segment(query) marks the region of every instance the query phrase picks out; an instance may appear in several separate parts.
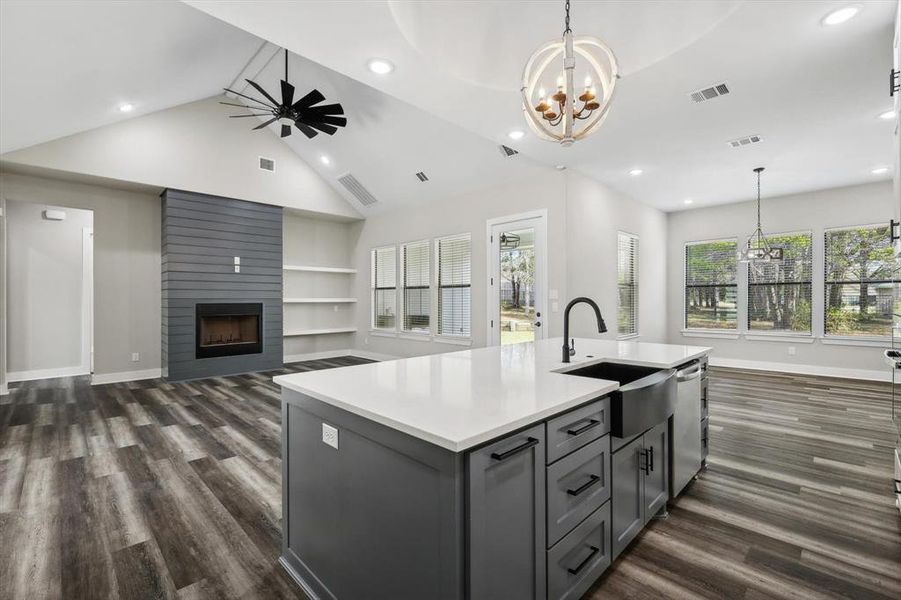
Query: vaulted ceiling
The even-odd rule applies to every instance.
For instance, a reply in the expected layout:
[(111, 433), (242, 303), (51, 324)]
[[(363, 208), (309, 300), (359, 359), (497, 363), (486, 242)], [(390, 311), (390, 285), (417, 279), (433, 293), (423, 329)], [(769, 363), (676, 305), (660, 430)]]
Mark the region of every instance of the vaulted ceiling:
[[(765, 196), (873, 181), (872, 168), (890, 163), (892, 123), (876, 118), (890, 107), (885, 77), (890, 65), (894, 2), (863, 2), (861, 14), (843, 25), (826, 28), (819, 21), (842, 2), (691, 1), (573, 2), (573, 29), (605, 39), (618, 55), (622, 74), (609, 118), (595, 136), (566, 149), (533, 137), (524, 123), (518, 90), (523, 62), (537, 45), (561, 34), (563, 2), (284, 2), (276, 1), (102, 2), (98, 1), (32, 2), (5, 0), (0, 5), (0, 151), (5, 152), (216, 94), (245, 75), (274, 90), (284, 68), (277, 45), (295, 52), (290, 75), (300, 94), (312, 86), (344, 105), (350, 124), (333, 137), (321, 135), (310, 141), (297, 132), (284, 141), (359, 208), (335, 178), (352, 172), (380, 201), (370, 214), (433, 201), (560, 164), (580, 171), (662, 210), (680, 210), (691, 197), (694, 207), (749, 199), (754, 192), (752, 167), (766, 165)], [(688, 93), (725, 80), (732, 93), (699, 105), (691, 102)], [(397, 67), (391, 75), (377, 76), (365, 68), (368, 58), (389, 58)], [(726, 141), (747, 135), (761, 135), (762, 143), (733, 150)], [(522, 153), (505, 159), (497, 148), (502, 142)], [(513, 128), (528, 132), (519, 142), (506, 137)], [(421, 184), (413, 174), (423, 170), (431, 180)], [(134, 104), (133, 113), (119, 112), (122, 103)]]

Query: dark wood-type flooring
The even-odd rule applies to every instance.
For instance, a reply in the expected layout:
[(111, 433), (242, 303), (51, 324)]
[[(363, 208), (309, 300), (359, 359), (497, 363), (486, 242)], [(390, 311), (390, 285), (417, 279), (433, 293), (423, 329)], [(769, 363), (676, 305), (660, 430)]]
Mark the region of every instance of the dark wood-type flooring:
[[(359, 359), (344, 358), (293, 364), (279, 371), (172, 384), (156, 380), (91, 387), (85, 378), (50, 380), (21, 384), (0, 400), (0, 599), (53, 598), (304, 598), (276, 561), (280, 550), (280, 392), (270, 379), (275, 374), (365, 362)], [(711, 378), (711, 451), (708, 470), (675, 503), (667, 520), (653, 522), (585, 598), (900, 598), (901, 590), (901, 521), (890, 494), (892, 435), (888, 385), (855, 381), (714, 369)]]

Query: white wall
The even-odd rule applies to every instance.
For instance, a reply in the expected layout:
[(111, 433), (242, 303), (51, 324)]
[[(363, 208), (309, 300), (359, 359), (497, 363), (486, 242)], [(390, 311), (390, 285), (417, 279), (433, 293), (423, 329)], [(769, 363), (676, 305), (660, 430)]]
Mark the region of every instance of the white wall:
[(7, 323), (6, 312), (6, 265), (7, 239), (6, 222), (6, 200), (0, 192), (0, 396), (8, 393), (6, 368), (7, 356), (7, 344), (6, 327)]
[[(360, 214), (270, 130), (250, 131), (257, 119), (228, 119), (235, 109), (218, 104), (227, 97), (217, 96), (120, 122), (3, 155), (3, 161), (12, 164), (44, 168), (166, 188), (179, 189), (357, 219)], [(269, 172), (258, 169), (259, 155), (276, 160), (276, 172)]]
[[(649, 287), (665, 278), (664, 263), (665, 215), (574, 172), (536, 167), (534, 176), (524, 180), (492, 187), (413, 210), (406, 210), (371, 218), (362, 223), (354, 255), (357, 271), (356, 294), (360, 301), (357, 313), (357, 348), (387, 355), (407, 356), (459, 350), (460, 346), (434, 341), (421, 341), (370, 333), (370, 250), (375, 247), (469, 232), (472, 238), (472, 346), (477, 347), (486, 345), (487, 301), (487, 253), (486, 220), (546, 208), (548, 215), (548, 288), (558, 290), (559, 312), (548, 312), (544, 321), (550, 336), (562, 336), (562, 311), (568, 299), (578, 295), (586, 295), (598, 301), (610, 331), (602, 337), (613, 338), (616, 334), (616, 231), (622, 229), (641, 236), (641, 285)], [(641, 296), (640, 316), (642, 341), (664, 341), (665, 307), (649, 293)], [(574, 335), (598, 337), (589, 308), (577, 307), (572, 317)]]
[[(352, 255), (359, 229), (354, 223), (327, 221), (285, 211), (283, 230), (284, 234), (283, 251), (285, 264), (324, 267), (350, 268), (353, 262)], [(284, 271), (284, 297), (289, 298), (303, 297), (312, 298), (354, 298), (356, 274), (293, 271)], [(284, 328), (286, 332), (309, 329), (326, 329), (356, 326), (356, 303), (338, 303), (334, 304), (284, 304)], [(354, 345), (354, 333), (343, 333), (311, 336), (285, 337), (284, 352), (286, 363), (302, 355), (351, 349)]]
[[(684, 324), (683, 309), (684, 243), (691, 241), (736, 237), (742, 244), (754, 227), (756, 216), (755, 202), (748, 202), (670, 213), (668, 220), (668, 281), (666, 297), (668, 315), (667, 338), (670, 343), (688, 343), (714, 347), (711, 361), (752, 367), (755, 362), (801, 372), (815, 373), (820, 372), (851, 376), (886, 377), (889, 373), (882, 365), (882, 347), (823, 344), (822, 327), (824, 277), (823, 238), (825, 228), (889, 222), (892, 217), (895, 203), (891, 182), (886, 182), (826, 190), (762, 200), (763, 231), (768, 234), (808, 230), (813, 231), (813, 343), (735, 339), (686, 337), (682, 332)], [(739, 265), (739, 282), (747, 277), (746, 265)], [(793, 357), (787, 353), (791, 346), (797, 351)]]
[[(11, 380), (30, 379), (39, 376), (85, 374), (89, 372), (82, 355), (82, 342), (90, 333), (83, 331), (85, 269), (91, 267), (83, 262), (83, 230), (93, 228), (93, 213), (89, 210), (8, 200), (6, 205), (9, 230), (8, 269), (8, 349), (7, 370)], [(61, 221), (45, 220), (42, 213), (47, 207), (64, 209), (67, 217)]]
[[(0, 173), (0, 196), (9, 201), (32, 204), (41, 208), (47, 205), (93, 210), (94, 219), (94, 315), (95, 374), (100, 375), (160, 368), (161, 265), (160, 260), (160, 201), (157, 195), (10, 173)], [(130, 361), (133, 352), (141, 354), (138, 362)], [(11, 280), (9, 294), (16, 294)]]

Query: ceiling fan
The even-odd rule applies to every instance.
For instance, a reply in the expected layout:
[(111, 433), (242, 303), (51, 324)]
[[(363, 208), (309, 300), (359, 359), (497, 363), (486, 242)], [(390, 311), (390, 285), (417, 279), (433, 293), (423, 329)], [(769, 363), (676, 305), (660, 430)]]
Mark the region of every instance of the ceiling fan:
[(285, 77), (281, 82), (281, 102), (277, 101), (258, 84), (248, 78), (246, 82), (263, 95), (268, 102), (264, 102), (255, 98), (227, 88), (224, 90), (257, 104), (251, 106), (226, 102), (219, 102), (225, 105), (238, 107), (254, 111), (250, 114), (230, 115), (230, 118), (240, 118), (266, 116), (272, 117), (252, 129), (257, 130), (264, 128), (277, 120), (281, 125), (281, 138), (290, 136), (292, 124), (309, 138), (315, 137), (320, 131), (329, 135), (336, 133), (338, 127), (345, 127), (347, 123), (341, 103), (315, 106), (326, 99), (318, 90), (314, 89), (294, 103), (294, 86), (288, 82), (288, 52), (285, 48)]

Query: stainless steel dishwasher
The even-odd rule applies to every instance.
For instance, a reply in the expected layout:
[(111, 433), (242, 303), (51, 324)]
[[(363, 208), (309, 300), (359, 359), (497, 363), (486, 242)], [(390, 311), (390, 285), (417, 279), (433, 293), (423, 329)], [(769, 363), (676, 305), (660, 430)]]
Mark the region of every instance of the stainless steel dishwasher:
[(671, 498), (675, 498), (701, 469), (703, 456), (701, 425), (702, 416), (701, 395), (701, 382), (702, 368), (699, 361), (694, 361), (681, 367), (676, 373), (677, 389), (677, 399), (672, 424)]

